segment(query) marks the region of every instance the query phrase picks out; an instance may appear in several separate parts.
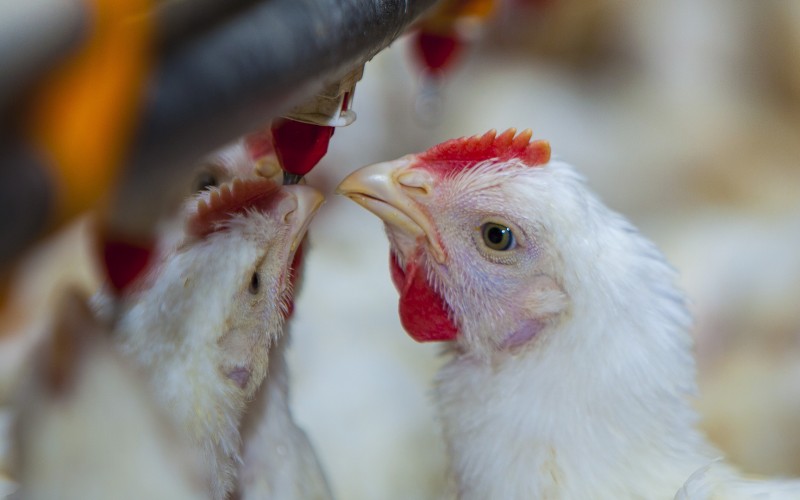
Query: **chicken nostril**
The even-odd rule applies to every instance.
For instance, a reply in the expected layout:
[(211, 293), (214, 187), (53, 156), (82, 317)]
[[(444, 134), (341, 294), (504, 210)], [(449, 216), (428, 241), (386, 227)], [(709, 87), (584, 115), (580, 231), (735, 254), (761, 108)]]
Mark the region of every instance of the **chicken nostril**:
[(403, 188), (408, 191), (420, 195), (429, 195), (433, 188), (433, 178), (426, 172), (419, 170), (411, 170), (399, 174), (396, 178), (397, 183)]
[(298, 207), (298, 202), (296, 197), (292, 195), (284, 197), (279, 203), (277, 208), (277, 212), (283, 214), (283, 223), (290, 223), (292, 220), (293, 214), (297, 211)]

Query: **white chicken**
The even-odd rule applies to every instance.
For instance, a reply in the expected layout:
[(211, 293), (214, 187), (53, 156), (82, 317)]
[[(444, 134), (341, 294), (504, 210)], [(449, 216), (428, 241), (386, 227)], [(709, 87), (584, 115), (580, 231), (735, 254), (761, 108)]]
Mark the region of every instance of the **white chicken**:
[(719, 454), (697, 429), (698, 418), (690, 403), (696, 388), (689, 315), (682, 295), (674, 285), (676, 274), (655, 246), (621, 216), (604, 206), (569, 165), (550, 158), (549, 144), (511, 129), (498, 136), (493, 130), (484, 135), (447, 141), (425, 152), (362, 168), (344, 180), (338, 190), (383, 219), (391, 247), (391, 276), (400, 294), (399, 312), (402, 326), (417, 341), (443, 341), (451, 359), (436, 377), (435, 394), (459, 499), (670, 499), (800, 498), (800, 483), (747, 481), (718, 459)]
[(243, 451), (238, 477), (240, 499), (245, 500), (282, 499), (293, 500), (326, 500), (333, 497), (315, 453), (304, 431), (294, 422), (290, 408), (288, 370), (285, 354), (289, 336), (283, 335), (271, 349), (267, 379), (250, 407), (242, 425)]
[[(304, 433), (294, 424), (288, 406), (280, 400), (288, 392), (285, 375), (283, 328), (292, 306), (292, 295), (299, 248), (311, 218), (322, 203), (322, 195), (308, 186), (282, 186), (253, 173), (265, 164), (241, 141), (211, 157), (199, 171), (195, 188), (202, 191), (185, 203), (178, 221), (163, 231), (158, 246), (158, 256), (151, 270), (117, 300), (101, 295), (96, 302), (106, 315), (118, 316), (113, 337), (121, 352), (146, 373), (158, 400), (197, 447), (212, 485), (212, 498), (223, 499), (237, 488), (240, 467), (247, 474), (238, 492), (245, 498), (329, 498), (326, 482)], [(272, 462), (285, 463), (295, 453), (302, 455), (303, 468), (291, 471), (302, 489), (316, 484), (318, 496), (280, 496), (271, 494), (287, 476), (286, 465), (278, 471), (266, 457), (277, 457)], [(267, 440), (260, 432), (262, 427), (277, 427)], [(254, 475), (261, 486), (252, 486)]]
[(88, 500), (157, 498), (166, 499), (207, 499), (209, 486), (190, 447), (157, 406), (145, 382), (111, 345), (107, 325), (97, 322), (84, 298), (71, 289), (62, 295), (61, 306), (45, 336), (29, 361), (25, 377), (15, 396), (14, 453), (14, 476), (17, 481), (5, 494), (15, 493), (11, 498)]

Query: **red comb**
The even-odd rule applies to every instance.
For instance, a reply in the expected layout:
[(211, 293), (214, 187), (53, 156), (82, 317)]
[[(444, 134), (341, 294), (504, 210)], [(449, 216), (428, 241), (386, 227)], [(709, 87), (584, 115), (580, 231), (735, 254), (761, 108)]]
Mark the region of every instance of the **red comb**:
[(196, 211), (187, 219), (187, 226), (190, 234), (201, 238), (219, 229), (221, 223), (229, 219), (235, 214), (245, 212), (249, 209), (266, 210), (276, 202), (277, 195), (280, 191), (280, 186), (266, 179), (261, 178), (253, 179), (243, 179), (237, 178), (230, 184), (224, 184), (218, 188), (212, 189), (206, 197), (201, 197), (197, 202)]
[(541, 140), (531, 141), (532, 133), (529, 128), (516, 135), (516, 129), (510, 128), (498, 136), (494, 129), (481, 136), (464, 137), (447, 141), (431, 148), (418, 156), (421, 161), (434, 164), (437, 171), (444, 173), (449, 173), (462, 170), (480, 162), (491, 160), (505, 161), (517, 159), (529, 166), (543, 165), (550, 160), (550, 147), (548, 142)]

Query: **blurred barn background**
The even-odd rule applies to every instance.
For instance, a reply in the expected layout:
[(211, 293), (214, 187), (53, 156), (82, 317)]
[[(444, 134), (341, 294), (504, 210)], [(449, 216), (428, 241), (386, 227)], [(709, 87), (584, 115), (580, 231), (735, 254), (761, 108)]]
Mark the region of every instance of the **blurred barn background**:
[[(418, 345), (403, 333), (396, 314), (397, 297), (388, 276), (388, 249), (379, 220), (332, 191), (343, 177), (358, 166), (423, 150), (444, 139), (511, 127), (532, 128), (536, 137), (550, 140), (554, 154), (579, 168), (608, 205), (626, 215), (662, 248), (680, 275), (694, 312), (701, 393), (697, 403), (709, 436), (745, 471), (768, 475), (800, 476), (800, 223), (800, 3), (778, 0), (755, 2), (676, 0), (668, 2), (609, 0), (505, 0), (439, 90), (436, 114), (418, 112), (422, 84), (406, 38), (399, 40), (368, 63), (355, 97), (356, 123), (335, 132), (329, 153), (306, 179), (329, 197), (312, 225), (305, 278), (297, 303), (291, 358), (295, 415), (316, 446), (338, 499), (433, 499), (443, 495), (446, 460), (428, 390), (440, 362), (436, 345)], [(0, 340), (0, 398), (10, 393), (9, 382), (30, 342), (63, 283), (76, 280), (96, 287), (98, 273), (90, 259), (85, 217), (32, 252), (18, 269), (9, 296), (16, 313), (4, 315)]]

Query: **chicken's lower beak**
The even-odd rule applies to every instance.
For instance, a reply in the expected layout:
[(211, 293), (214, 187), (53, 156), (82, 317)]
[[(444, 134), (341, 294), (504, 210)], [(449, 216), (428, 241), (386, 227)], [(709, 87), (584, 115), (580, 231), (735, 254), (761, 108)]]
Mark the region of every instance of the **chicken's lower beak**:
[(290, 236), (292, 239), (291, 252), (295, 251), (305, 235), (313, 216), (321, 206), (324, 200), (324, 196), (317, 190), (305, 185), (292, 185), (282, 187), (296, 198), (297, 207), (286, 215), (287, 221), (292, 227)]
[(394, 161), (379, 163), (361, 168), (345, 178), (337, 188), (336, 193), (344, 195), (378, 216), (386, 223), (404, 232), (412, 238), (425, 237), (433, 255), (437, 262), (444, 263), (446, 254), (439, 240), (437, 230), (420, 204), (409, 191), (418, 191), (417, 195), (426, 196), (428, 191), (415, 187), (410, 187), (398, 181), (398, 177), (408, 172), (409, 156)]

